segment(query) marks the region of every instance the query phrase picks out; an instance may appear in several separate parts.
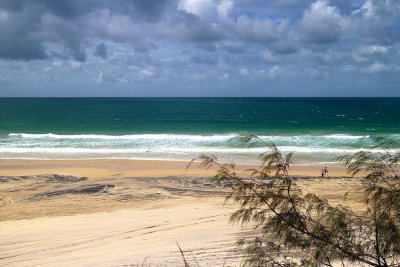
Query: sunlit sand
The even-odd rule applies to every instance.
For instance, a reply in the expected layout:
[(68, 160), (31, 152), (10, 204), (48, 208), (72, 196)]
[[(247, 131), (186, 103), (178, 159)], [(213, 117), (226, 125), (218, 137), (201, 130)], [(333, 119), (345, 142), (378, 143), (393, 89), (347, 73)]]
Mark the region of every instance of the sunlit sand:
[[(89, 160), (81, 161), (28, 161), (24, 160), (12, 161), (3, 160), (0, 164), (0, 206), (1, 218), (0, 227), (1, 235), (0, 246), (2, 253), (0, 264), (6, 266), (36, 266), (40, 265), (61, 266), (77, 265), (93, 266), (140, 265), (145, 262), (154, 266), (183, 264), (177, 243), (181, 246), (190, 262), (202, 261), (202, 266), (221, 266), (225, 263), (238, 266), (243, 258), (242, 250), (234, 244), (240, 237), (252, 235), (252, 227), (229, 224), (229, 215), (236, 207), (229, 204), (224, 205), (224, 196), (229, 187), (228, 185), (217, 186), (209, 179), (215, 171), (200, 169), (194, 166), (185, 172), (187, 162), (171, 161)], [(357, 208), (358, 198), (356, 194), (350, 194), (345, 200), (342, 195), (358, 185), (358, 178), (336, 178), (347, 175), (343, 167), (337, 166), (330, 166), (330, 178), (322, 179), (318, 177), (321, 166), (294, 166), (292, 170), (301, 188), (306, 192), (315, 192), (328, 199), (334, 204), (343, 203)], [(238, 166), (242, 173), (244, 169), (255, 166)]]

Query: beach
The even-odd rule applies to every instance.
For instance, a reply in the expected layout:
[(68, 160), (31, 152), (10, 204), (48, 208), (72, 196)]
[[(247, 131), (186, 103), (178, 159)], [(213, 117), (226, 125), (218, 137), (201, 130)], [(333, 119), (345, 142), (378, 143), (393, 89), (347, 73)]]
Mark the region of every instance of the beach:
[[(400, 140), (398, 118), (390, 114), (397, 114), (400, 106), (398, 99), (324, 98), (197, 98), (76, 98), (37, 98), (33, 99), (0, 99), (0, 266), (183, 266), (183, 260), (178, 243), (191, 266), (239, 266), (246, 254), (236, 243), (240, 238), (251, 238), (259, 234), (253, 225), (238, 225), (229, 223), (230, 215), (237, 209), (236, 205), (223, 201), (232, 184), (215, 182), (211, 179), (217, 169), (199, 168), (197, 161), (187, 168), (189, 161), (201, 155), (213, 155), (222, 163), (234, 163), (239, 176), (249, 176), (247, 169), (260, 168), (262, 153), (268, 152), (270, 145), (275, 144), (283, 154), (294, 153), (290, 172), (302, 193), (315, 193), (333, 205), (349, 206), (356, 211), (361, 209), (359, 193), (351, 192), (360, 185), (359, 177), (351, 178), (336, 157), (368, 150), (374, 143), (374, 137), (379, 136)], [(321, 170), (326, 166), (329, 171), (329, 178), (321, 178)], [(252, 141), (244, 143), (249, 134), (254, 134)]]
[[(201, 261), (201, 266), (221, 266), (225, 263), (237, 267), (243, 259), (243, 251), (234, 244), (241, 236), (251, 237), (255, 232), (251, 225), (240, 226), (229, 224), (229, 216), (235, 209), (235, 204), (224, 204), (224, 197), (230, 186), (217, 185), (209, 179), (215, 171), (200, 169), (195, 165), (186, 171), (187, 162), (181, 161), (115, 160), (0, 160), (0, 206), (1, 218), (0, 227), (1, 235), (0, 246), (2, 253), (0, 264), (6, 266), (141, 266), (144, 262), (152, 266), (174, 266), (183, 264), (177, 242), (190, 262)], [(293, 166), (292, 173), (300, 187), (308, 192), (315, 192), (335, 204), (339, 203), (357, 208), (358, 197), (351, 194), (344, 201), (343, 194), (356, 187), (359, 182), (358, 178), (342, 178), (348, 175), (342, 166), (333, 166), (329, 168), (331, 177), (323, 179), (318, 178), (321, 166)], [(239, 172), (245, 174), (244, 170), (252, 166), (238, 166)]]
[(178, 0), (174, 1), (126, 0), (109, 1), (84, 0), (0, 0), (0, 267), (177, 267), (311, 266), (315, 267), (400, 266), (400, 0), (295, 1)]

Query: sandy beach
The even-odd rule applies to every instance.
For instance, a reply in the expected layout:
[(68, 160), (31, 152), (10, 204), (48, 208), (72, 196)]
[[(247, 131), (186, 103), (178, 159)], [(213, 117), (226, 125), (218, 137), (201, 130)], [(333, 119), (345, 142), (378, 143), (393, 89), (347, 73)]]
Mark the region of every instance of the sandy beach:
[[(228, 187), (217, 186), (209, 180), (215, 170), (205, 170), (194, 167), (184, 171), (188, 162), (170, 161), (111, 160), (58, 160), (54, 161), (0, 160), (0, 230), (1, 234), (0, 247), (1, 251), (0, 266), (140, 266), (144, 263), (154, 266), (177, 266), (183, 264), (176, 242), (181, 246), (190, 262), (197, 266), (196, 261), (200, 261), (202, 266), (238, 266), (243, 258), (241, 250), (234, 243), (242, 236), (252, 236), (252, 227), (228, 224), (229, 215), (236, 207), (232, 205), (224, 205), (224, 195)], [(356, 178), (342, 178), (348, 175), (342, 166), (329, 166), (330, 178), (324, 179), (316, 178), (320, 172), (321, 166), (293, 166), (292, 171), (301, 187), (306, 191), (316, 192), (335, 204), (340, 203), (357, 208), (358, 196), (350, 194), (344, 201), (343, 194), (355, 187), (360, 181)], [(239, 166), (238, 169), (243, 173), (245, 169), (256, 166)]]

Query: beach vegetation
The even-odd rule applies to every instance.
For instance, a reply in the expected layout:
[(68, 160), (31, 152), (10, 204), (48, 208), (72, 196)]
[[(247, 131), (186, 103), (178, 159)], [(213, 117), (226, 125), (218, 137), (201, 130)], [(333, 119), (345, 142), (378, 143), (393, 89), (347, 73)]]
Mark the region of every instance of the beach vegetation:
[[(400, 158), (400, 144), (390, 139), (378, 137), (374, 139), (374, 143), (369, 150), (360, 151), (354, 154), (337, 158), (346, 165), (348, 170), (354, 179), (361, 179), (360, 187), (353, 189), (361, 195), (362, 210), (356, 210), (344, 205), (334, 205), (314, 192), (304, 191), (290, 172), (290, 168), (293, 163), (293, 153), (283, 154), (276, 145), (270, 143), (266, 152), (260, 156), (261, 168), (249, 170), (248, 175), (238, 174), (234, 164), (221, 163), (214, 155), (203, 155), (193, 160), (199, 160), (203, 168), (216, 168), (214, 179), (217, 183), (228, 183), (231, 187), (225, 201), (237, 204), (238, 208), (230, 217), (230, 222), (254, 225), (258, 230), (256, 237), (243, 238), (237, 242), (246, 250), (245, 263), (249, 266), (400, 266), (399, 258), (400, 250), (400, 181), (397, 174), (396, 168)], [(257, 136), (252, 135), (240, 138), (246, 143), (261, 142)]]

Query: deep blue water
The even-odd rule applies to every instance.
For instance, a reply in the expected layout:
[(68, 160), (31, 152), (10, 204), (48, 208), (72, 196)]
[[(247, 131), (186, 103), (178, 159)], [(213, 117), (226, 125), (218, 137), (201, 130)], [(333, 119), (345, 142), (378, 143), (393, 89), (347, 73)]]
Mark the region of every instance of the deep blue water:
[(200, 153), (212, 153), (230, 160), (249, 161), (263, 149), (262, 145), (249, 149), (238, 142), (229, 140), (238, 135), (249, 133), (260, 135), (266, 142), (278, 144), (284, 151), (296, 151), (302, 161), (329, 161), (332, 156), (346, 152), (353, 152), (368, 146), (372, 136), (379, 135), (389, 136), (400, 141), (400, 98), (0, 98), (0, 158), (145, 158), (188, 159)]

